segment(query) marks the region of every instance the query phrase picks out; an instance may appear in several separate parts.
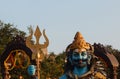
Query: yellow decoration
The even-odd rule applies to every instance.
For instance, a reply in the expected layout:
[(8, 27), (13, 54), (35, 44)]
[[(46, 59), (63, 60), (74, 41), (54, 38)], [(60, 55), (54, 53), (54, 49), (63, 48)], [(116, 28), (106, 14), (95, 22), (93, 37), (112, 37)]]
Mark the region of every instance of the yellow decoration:
[[(27, 56), (25, 52), (22, 50), (15, 50), (11, 51), (9, 55), (5, 61), (4, 62), (5, 68), (9, 70), (11, 70), (16, 67), (19, 68), (23, 68), (23, 69), (28, 67), (29, 63), (30, 65), (30, 60), (29, 56)], [(23, 60), (24, 62), (26, 58), (27, 60), (26, 65), (23, 65)], [(17, 60), (19, 64), (17, 66), (16, 64)], [(9, 62), (9, 60), (12, 60), (12, 62)], [(9, 64), (13, 65), (10, 67)], [(22, 57), (23, 54), (24, 60)], [(9, 57), (13, 56), (12, 57), (12, 58)], [(14, 56), (12, 55), (15, 54)]]
[(99, 72), (98, 71), (95, 75), (95, 79), (106, 79), (106, 77), (102, 74)]
[(69, 47), (69, 49), (73, 49), (74, 51), (76, 48), (79, 53), (83, 51), (86, 51), (90, 49), (90, 44), (86, 43), (86, 42), (83, 37), (81, 33), (79, 32), (77, 32), (74, 38), (74, 41), (72, 43)]
[(34, 35), (36, 39), (36, 43), (35, 44), (31, 42), (31, 41), (33, 34), (32, 26), (30, 29), (30, 34), (26, 39), (26, 43), (27, 47), (29, 47), (32, 51), (33, 52), (32, 56), (32, 60), (35, 60), (37, 57), (38, 52), (40, 55), (40, 60), (42, 61), (44, 59), (45, 55), (43, 50), (41, 49), (46, 49), (48, 47), (49, 43), (49, 41), (45, 33), (45, 30), (43, 30), (43, 35), (45, 39), (45, 40), (44, 44), (40, 44), (39, 41), (39, 40), (42, 35), (42, 34), (38, 26), (37, 26), (36, 30), (34, 34)]

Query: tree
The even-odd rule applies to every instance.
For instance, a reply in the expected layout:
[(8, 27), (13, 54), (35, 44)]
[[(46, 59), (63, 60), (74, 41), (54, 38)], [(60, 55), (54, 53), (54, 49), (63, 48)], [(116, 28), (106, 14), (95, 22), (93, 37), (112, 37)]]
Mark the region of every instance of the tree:
[(18, 28), (15, 28), (13, 24), (7, 23), (3, 23), (4, 22), (0, 21), (0, 56), (8, 43), (9, 42), (17, 35), (22, 36), (20, 37), (25, 37), (25, 35), (26, 33), (17, 29)]
[(50, 54), (49, 57), (44, 59), (41, 63), (41, 72), (40, 70), (41, 74), (41, 79), (46, 79), (47, 76), (47, 78), (50, 77), (52, 79), (56, 78), (57, 79), (62, 75), (64, 71), (63, 68), (65, 57), (65, 53), (63, 53), (65, 52), (61, 53), (57, 55), (56, 55), (53, 53)]
[[(14, 37), (18, 35), (22, 37), (25, 38), (25, 35), (26, 33), (17, 29), (17, 28), (15, 28), (13, 24), (10, 24), (10, 23), (4, 23), (4, 22), (0, 21), (0, 57), (1, 57), (2, 52), (5, 50), (6, 46)], [(11, 74), (13, 74), (12, 71)], [(0, 76), (1, 76), (1, 73)], [(26, 71), (24, 70), (24, 71)], [(1, 69), (1, 68), (0, 68)], [(1, 70), (0, 70), (1, 71)], [(22, 71), (21, 71), (22, 72)]]

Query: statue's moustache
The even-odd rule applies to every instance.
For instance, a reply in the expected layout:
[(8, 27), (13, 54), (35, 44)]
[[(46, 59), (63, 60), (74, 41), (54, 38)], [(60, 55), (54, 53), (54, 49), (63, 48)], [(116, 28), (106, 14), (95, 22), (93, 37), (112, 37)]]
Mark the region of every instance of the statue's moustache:
[(78, 59), (73, 61), (81, 63), (84, 62), (85, 62), (89, 59)]

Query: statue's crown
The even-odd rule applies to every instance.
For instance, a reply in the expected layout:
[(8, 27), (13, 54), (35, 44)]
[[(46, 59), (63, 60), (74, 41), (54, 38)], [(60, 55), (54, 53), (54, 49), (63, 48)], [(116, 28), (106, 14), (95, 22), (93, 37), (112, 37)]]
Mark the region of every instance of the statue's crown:
[(66, 50), (77, 50), (77, 52), (79, 52), (86, 51), (90, 49), (90, 44), (85, 41), (81, 33), (79, 32), (77, 32), (74, 38), (74, 42), (73, 40), (72, 44), (69, 45)]

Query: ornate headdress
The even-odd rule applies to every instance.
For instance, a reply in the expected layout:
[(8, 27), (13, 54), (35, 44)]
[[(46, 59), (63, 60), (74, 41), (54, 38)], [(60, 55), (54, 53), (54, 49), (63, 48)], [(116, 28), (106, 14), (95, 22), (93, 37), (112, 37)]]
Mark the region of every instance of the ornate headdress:
[(81, 33), (79, 32), (77, 32), (74, 38), (74, 41), (66, 48), (66, 52), (67, 52), (71, 50), (75, 50), (80, 53), (80, 52), (85, 51), (92, 50), (93, 52), (93, 47), (88, 43), (85, 41)]

